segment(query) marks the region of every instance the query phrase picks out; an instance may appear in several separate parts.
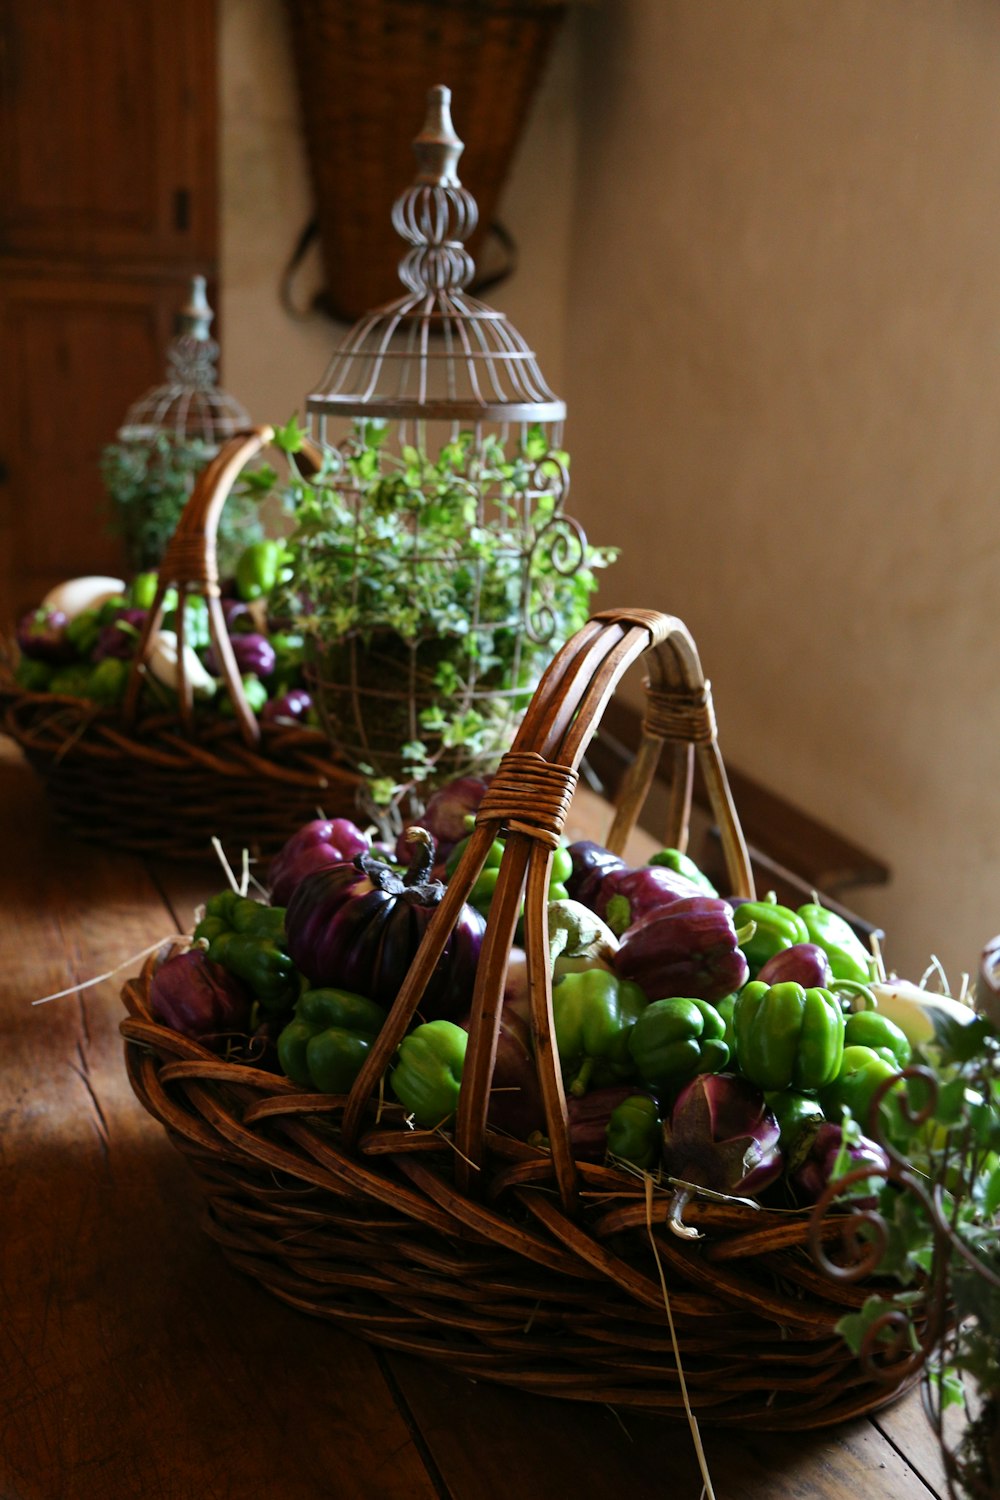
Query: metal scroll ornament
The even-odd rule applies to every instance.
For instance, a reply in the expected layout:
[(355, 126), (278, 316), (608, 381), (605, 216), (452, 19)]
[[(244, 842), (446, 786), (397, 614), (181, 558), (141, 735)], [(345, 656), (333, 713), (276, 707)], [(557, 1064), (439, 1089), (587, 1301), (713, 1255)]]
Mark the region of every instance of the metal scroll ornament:
[(434, 782), (492, 766), (508, 743), (550, 654), (585, 620), (593, 582), (588, 569), (604, 561), (563, 509), (570, 481), (561, 436), (566, 404), (549, 389), (532, 351), (504, 314), (467, 293), (475, 268), (464, 241), (477, 224), (476, 202), (456, 175), (462, 144), (451, 125), (449, 89), (431, 89), (426, 120), (414, 143), (418, 175), (393, 206), (392, 222), (407, 246), (398, 267), (405, 295), (370, 313), (345, 333), (319, 386), (307, 399), (310, 428), (328, 456), (325, 470), (314, 483), (309, 524), (295, 535), (297, 578), (312, 607), (301, 623), (311, 643), (316, 699), (328, 733), (347, 762), (384, 788)]

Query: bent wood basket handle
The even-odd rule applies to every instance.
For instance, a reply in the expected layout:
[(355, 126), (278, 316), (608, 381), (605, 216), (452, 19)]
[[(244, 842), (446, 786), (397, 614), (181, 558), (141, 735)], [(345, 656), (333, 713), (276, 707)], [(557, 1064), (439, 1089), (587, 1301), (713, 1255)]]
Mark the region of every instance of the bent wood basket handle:
[(353, 1146), (370, 1099), (419, 1007), (420, 999), (495, 838), (503, 833), (506, 846), (491, 904), (471, 1004), (471, 1023), (455, 1130), (457, 1185), (473, 1195), (483, 1159), (489, 1094), (495, 1062), (507, 965), (525, 889), (525, 944), (535, 1052), (557, 1185), (565, 1208), (571, 1209), (576, 1199), (576, 1171), (569, 1140), (566, 1103), (554, 1040), (547, 907), (552, 852), (559, 842), (577, 780), (579, 762), (620, 679), (636, 659), (648, 652), (647, 705), (639, 751), (622, 785), (608, 846), (620, 854), (649, 790), (665, 741), (672, 745), (674, 770), (666, 842), (682, 849), (687, 841), (694, 759), (697, 755), (718, 826), (732, 890), (754, 896), (749, 858), (719, 750), (710, 693), (691, 634), (678, 618), (646, 610), (616, 610), (595, 615), (558, 653), (543, 676), (510, 751), (505, 754), (481, 804), (466, 851), (434, 915), (386, 1023), (352, 1089), (343, 1120), (344, 1141)]
[[(152, 644), (161, 629), (166, 592), (172, 587), (177, 590), (176, 626), (178, 658), (177, 687), (181, 725), (187, 735), (193, 732), (193, 690), (185, 668), (184, 606), (189, 595), (204, 596), (208, 609), (210, 638), (243, 740), (253, 748), (260, 740), (260, 727), (248, 703), (222, 611), (217, 556), (217, 530), (223, 506), (241, 472), (273, 440), (274, 428), (264, 425), (229, 438), (200, 473), (161, 561), (153, 604), (147, 614), (129, 676), (122, 709), (125, 721), (130, 727), (135, 721), (141, 687)], [(320, 450), (307, 438), (295, 462), (306, 476), (321, 468)]]

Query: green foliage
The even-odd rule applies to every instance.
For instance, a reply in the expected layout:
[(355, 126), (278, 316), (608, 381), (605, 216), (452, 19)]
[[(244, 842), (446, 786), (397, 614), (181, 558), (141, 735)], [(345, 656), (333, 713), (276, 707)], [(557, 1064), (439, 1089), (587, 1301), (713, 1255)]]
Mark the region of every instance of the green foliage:
[[(928, 1392), (940, 1410), (965, 1398), (964, 1381), (971, 1382), (982, 1400), (979, 1415), (967, 1424), (954, 1453), (955, 1475), (969, 1495), (997, 1492), (974, 1486), (1000, 1483), (1000, 1412), (993, 1394), (1000, 1389), (1000, 1180), (1000, 1033), (981, 1016), (967, 1025), (950, 1027), (938, 1041), (926, 1044), (913, 1061), (933, 1072), (937, 1087), (929, 1090), (925, 1080), (910, 1081), (910, 1107), (895, 1117), (892, 1135), (907, 1165), (901, 1177), (895, 1175), (878, 1191), (878, 1212), (884, 1226), (885, 1244), (877, 1266), (882, 1288), (860, 1310), (841, 1319), (837, 1328), (856, 1354), (866, 1339), (877, 1357), (879, 1343), (889, 1340), (891, 1329), (878, 1321), (888, 1314), (898, 1315), (914, 1337), (910, 1314), (918, 1314), (927, 1294), (949, 1297), (954, 1309), (954, 1321), (927, 1368)], [(893, 1279), (901, 1289), (892, 1293)]]
[[(110, 529), (123, 538), (130, 566), (137, 572), (157, 568), (198, 475), (215, 451), (212, 446), (198, 439), (181, 440), (163, 431), (147, 439), (108, 444), (101, 453), (100, 471), (111, 506)], [(224, 571), (230, 571), (242, 546), (264, 535), (256, 516), (255, 499), (269, 492), (274, 482), (273, 470), (244, 475), (223, 509), (218, 532), (220, 565)]]
[[(313, 480), (294, 479), (284, 502), (296, 519), (290, 545), (292, 575), (280, 607), (308, 639), (323, 682), (326, 715), (334, 734), (350, 717), (358, 698), (345, 685), (367, 671), (361, 690), (379, 692), (382, 726), (365, 723), (366, 752), (360, 768), (378, 782), (379, 802), (392, 801), (403, 785), (447, 774), (496, 757), (509, 741), (514, 723), (555, 649), (586, 620), (597, 572), (613, 560), (614, 551), (589, 546), (558, 513), (567, 455), (549, 451), (544, 431), (533, 428), (513, 453), (494, 437), (475, 445), (469, 433), (445, 444), (435, 458), (411, 445), (390, 453), (384, 423), (365, 422)], [(296, 445), (302, 438), (294, 419), (282, 432), (282, 444)]]

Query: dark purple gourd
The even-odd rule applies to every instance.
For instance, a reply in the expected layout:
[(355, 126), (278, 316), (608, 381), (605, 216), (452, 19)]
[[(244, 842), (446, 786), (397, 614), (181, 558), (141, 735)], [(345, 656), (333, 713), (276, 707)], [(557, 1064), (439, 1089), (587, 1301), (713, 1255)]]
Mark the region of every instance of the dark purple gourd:
[[(351, 860), (307, 876), (295, 889), (286, 913), (286, 932), (289, 954), (313, 987), (339, 987), (365, 996), (388, 1008), (393, 1004), (433, 914), (445, 894), (445, 886), (430, 877), (435, 853), (434, 840), (423, 828), (409, 830), (417, 853), (404, 874), (368, 850)], [(486, 919), (465, 903), (423, 995), (419, 1008), (423, 1020), (456, 1019), (468, 1010)]]

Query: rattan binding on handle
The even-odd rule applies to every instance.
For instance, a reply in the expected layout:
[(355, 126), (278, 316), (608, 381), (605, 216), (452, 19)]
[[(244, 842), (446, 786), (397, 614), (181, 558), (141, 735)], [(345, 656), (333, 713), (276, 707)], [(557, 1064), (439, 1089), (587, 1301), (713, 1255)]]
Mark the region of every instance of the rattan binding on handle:
[[(274, 428), (264, 425), (228, 439), (200, 473), (161, 561), (155, 598), (145, 620), (126, 689), (122, 712), (128, 727), (135, 723), (141, 686), (151, 647), (161, 627), (166, 593), (172, 586), (178, 592), (177, 623), (179, 716), (185, 733), (191, 735), (194, 724), (192, 687), (184, 666), (184, 604), (189, 596), (200, 595), (206, 599), (211, 641), (244, 743), (253, 748), (260, 740), (260, 728), (248, 703), (227, 630), (221, 605), (217, 554), (217, 530), (223, 507), (239, 475), (273, 440)], [(307, 438), (296, 461), (303, 473), (315, 472), (322, 464), (319, 449)]]
[(652, 707), (637, 757), (624, 784), (608, 844), (619, 853), (635, 823), (652, 780), (663, 741), (657, 706), (669, 697), (675, 708), (667, 724), (675, 744), (674, 785), (667, 840), (680, 848), (686, 844), (694, 754), (699, 757), (721, 838), (733, 890), (754, 894), (750, 862), (717, 743), (708, 688), (694, 642), (680, 619), (650, 611), (624, 610), (595, 615), (554, 658), (537, 689), (516, 738), (481, 805), (470, 841), (388, 1018), (352, 1090), (342, 1126), (346, 1142), (355, 1143), (370, 1098), (417, 1011), (425, 987), (442, 954), (461, 907), (481, 871), (491, 843), (502, 832), (506, 841), (472, 996), (470, 1032), (455, 1132), (457, 1183), (463, 1192), (473, 1194), (485, 1147), (489, 1091), (495, 1063), (507, 964), (525, 891), (525, 943), (535, 1051), (557, 1184), (564, 1208), (571, 1209), (577, 1193), (577, 1171), (570, 1146), (565, 1096), (555, 1046), (548, 950), (547, 899), (552, 853), (565, 823), (581, 758), (622, 675), (646, 652), (651, 660), (648, 688)]

